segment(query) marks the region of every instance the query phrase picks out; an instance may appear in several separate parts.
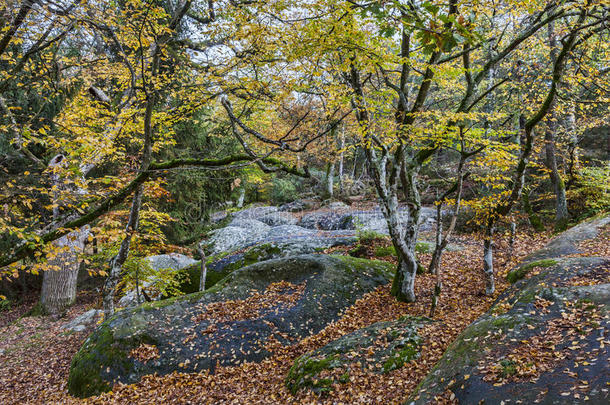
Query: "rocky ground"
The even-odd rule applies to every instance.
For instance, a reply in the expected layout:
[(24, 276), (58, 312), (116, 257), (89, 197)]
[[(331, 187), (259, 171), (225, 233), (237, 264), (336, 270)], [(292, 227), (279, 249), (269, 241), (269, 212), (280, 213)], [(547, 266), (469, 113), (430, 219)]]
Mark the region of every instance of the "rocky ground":
[[(443, 260), (443, 295), (434, 319), (427, 318), (435, 276), (428, 274), (418, 275), (416, 304), (397, 303), (389, 294), (388, 273), (395, 261), (387, 238), (356, 239), (357, 229), (313, 230), (303, 239), (316, 240), (322, 232), (345, 232), (330, 238), (355, 238), (349, 243), (324, 243), (298, 259), (284, 257), (278, 246), (299, 246), (297, 241), (260, 239), (207, 259), (212, 268), (219, 270), (209, 293), (162, 301), (120, 312), (91, 336), (75, 359), (71, 377), (72, 393), (83, 395), (109, 388), (109, 381), (118, 381), (111, 392), (80, 400), (67, 393), (70, 361), (96, 323), (95, 318), (83, 314), (85, 332), (71, 332), (63, 328), (69, 320), (89, 311), (94, 303), (82, 297), (67, 318), (56, 320), (40, 317), (6, 317), (7, 324), (0, 329), (0, 368), (3, 376), (0, 403), (366, 403), (445, 402), (478, 403), (480, 393), (488, 391), (496, 398), (512, 399), (535, 379), (537, 399), (545, 399), (544, 388), (564, 374), (575, 381), (571, 389), (559, 390), (555, 402), (568, 403), (608, 397), (603, 387), (592, 393), (584, 388), (597, 385), (608, 369), (605, 337), (588, 338), (602, 326), (607, 327), (607, 306), (604, 293), (588, 291), (609, 282), (606, 259), (588, 259), (592, 255), (608, 256), (610, 232), (606, 223), (596, 231), (585, 226), (567, 233), (571, 245), (558, 237), (543, 251), (531, 254), (546, 245), (548, 234), (519, 234), (511, 258), (504, 238), (498, 239), (496, 261), (498, 292), (490, 298), (481, 294), (485, 285), (480, 262), (482, 242), (477, 235), (456, 236)], [(419, 258), (425, 266), (431, 257), (425, 244), (421, 244)], [(195, 273), (200, 264), (185, 264), (175, 270)], [(293, 225), (270, 222), (269, 230)], [(582, 355), (583, 351), (607, 361), (595, 361)], [(488, 344), (498, 345), (499, 350), (484, 351)], [(388, 262), (372, 266), (368, 258)], [(290, 215), (301, 225), (304, 215)], [(566, 299), (583, 305), (566, 306)], [(99, 349), (105, 346), (112, 349), (111, 355)], [(555, 341), (553, 351), (543, 344)], [(287, 212), (274, 209), (264, 215)], [(91, 379), (87, 367), (100, 379)], [(579, 362), (565, 367), (563, 361)], [(580, 319), (588, 319), (590, 324), (582, 325)], [(250, 220), (238, 217), (226, 221)], [(233, 275), (219, 282), (223, 274)], [(550, 296), (544, 289), (555, 288)], [(456, 344), (461, 354), (455, 357)]]

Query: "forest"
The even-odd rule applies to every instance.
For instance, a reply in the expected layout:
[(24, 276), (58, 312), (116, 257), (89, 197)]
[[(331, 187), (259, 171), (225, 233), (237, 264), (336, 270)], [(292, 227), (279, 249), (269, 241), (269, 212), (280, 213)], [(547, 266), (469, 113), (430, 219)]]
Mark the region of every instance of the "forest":
[(599, 0), (0, 0), (0, 404), (311, 404), (608, 404), (610, 393), (610, 1)]

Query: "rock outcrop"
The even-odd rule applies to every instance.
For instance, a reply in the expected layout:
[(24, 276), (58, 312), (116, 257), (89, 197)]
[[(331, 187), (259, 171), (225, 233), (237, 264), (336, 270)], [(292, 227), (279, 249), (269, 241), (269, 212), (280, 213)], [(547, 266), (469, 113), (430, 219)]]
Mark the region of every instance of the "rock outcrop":
[(330, 390), (332, 385), (336, 383), (347, 383), (350, 378), (350, 367), (355, 366), (380, 373), (386, 373), (401, 367), (419, 356), (422, 338), (418, 335), (418, 328), (430, 321), (424, 318), (405, 317), (389, 322), (379, 322), (343, 336), (314, 351), (301, 356), (295, 361), (286, 378), (286, 385), (294, 394), (301, 389), (311, 389), (316, 392), (320, 393)]
[(422, 404), (435, 403), (439, 397), (454, 398), (461, 404), (497, 404), (513, 402), (559, 404), (590, 403), (601, 404), (610, 403), (610, 358), (608, 354), (610, 322), (610, 257), (587, 257), (579, 246), (583, 242), (595, 238), (603, 228), (607, 233), (610, 216), (581, 224), (556, 237), (545, 248), (533, 253), (516, 269), (509, 274), (509, 280), (515, 284), (502, 294), (490, 310), (466, 329), (447, 350), (437, 365), (415, 391), (407, 404)]
[(340, 256), (303, 255), (294, 257), (265, 261), (235, 271), (208, 291), (143, 305), (134, 309), (121, 311), (103, 323), (85, 342), (73, 360), (68, 383), (69, 391), (74, 395), (84, 397), (110, 389), (114, 382), (132, 383), (138, 381), (141, 376), (154, 373), (165, 374), (175, 371), (190, 372), (208, 370), (213, 372), (217, 366), (237, 364), (243, 361), (259, 361), (271, 354), (270, 347), (274, 344), (289, 344), (317, 332), (339, 317), (341, 311), (352, 304), (361, 296), (388, 282), (392, 278), (393, 266), (385, 262), (371, 261)]

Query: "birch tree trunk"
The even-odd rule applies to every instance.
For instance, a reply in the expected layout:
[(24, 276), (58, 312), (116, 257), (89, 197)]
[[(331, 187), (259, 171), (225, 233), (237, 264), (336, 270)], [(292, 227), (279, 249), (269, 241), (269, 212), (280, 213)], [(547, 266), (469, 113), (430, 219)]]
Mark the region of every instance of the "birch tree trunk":
[(326, 191), (329, 197), (329, 198), (333, 198), (334, 194), (333, 192), (334, 186), (334, 176), (335, 162), (333, 161), (328, 163), (327, 175), (326, 184)]
[(199, 291), (204, 291), (206, 282), (207, 274), (206, 257), (204, 249), (202, 245), (203, 242), (198, 245), (198, 250), (200, 255), (201, 265), (200, 281), (199, 286)]
[(239, 194), (236, 206), (238, 208), (242, 208), (244, 203), (245, 197), (245, 192), (246, 192), (245, 188), (245, 184), (240, 188), (239, 193)]

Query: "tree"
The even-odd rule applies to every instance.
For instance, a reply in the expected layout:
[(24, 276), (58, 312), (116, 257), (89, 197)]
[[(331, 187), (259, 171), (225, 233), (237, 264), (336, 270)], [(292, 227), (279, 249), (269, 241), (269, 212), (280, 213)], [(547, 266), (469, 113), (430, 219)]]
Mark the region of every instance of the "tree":
[[(414, 301), (417, 262), (415, 250), (421, 206), (418, 181), (419, 172), (438, 148), (455, 145), (461, 133), (468, 134), (464, 140), (468, 147), (493, 159), (494, 154), (507, 154), (501, 142), (503, 130), (488, 126), (493, 117), (477, 110), (496, 88), (511, 80), (507, 77), (487, 87), (482, 86), (490, 71), (499, 67), (517, 49), (552, 21), (562, 16), (567, 10), (552, 5), (539, 7), (530, 15), (523, 13), (518, 17), (511, 11), (504, 27), (488, 27), (489, 15), (507, 11), (500, 5), (492, 9), (481, 3), (473, 6), (480, 14), (468, 16), (460, 12), (457, 1), (440, 6), (425, 2), (419, 5), (396, 2), (379, 3), (327, 2), (327, 11), (331, 17), (306, 32), (321, 32), (317, 39), (319, 57), (326, 61), (335, 87), (327, 87), (331, 93), (349, 99), (360, 127), (361, 146), (365, 152), (380, 202), (399, 261), (391, 292), (401, 300)], [(405, 201), (403, 222), (399, 209), (400, 196)], [(490, 54), (478, 50), (487, 45), (496, 50)], [(461, 84), (454, 79), (459, 71), (464, 72)], [(497, 37), (497, 31), (510, 31), (508, 35)], [(310, 47), (312, 39), (303, 42)]]
[[(20, 201), (19, 197), (29, 191), (26, 187), (20, 187), (10, 195), (12, 216), (3, 221), (2, 230), (14, 239), (13, 247), (2, 254), (0, 264), (11, 275), (20, 268), (35, 272), (49, 268), (44, 258), (60, 257), (51, 250), (61, 250), (64, 243), (50, 243), (61, 239), (74, 240), (69, 235), (118, 207), (131, 195), (130, 212), (119, 249), (112, 261), (105, 289), (105, 308), (107, 315), (113, 312), (113, 298), (123, 265), (128, 256), (133, 236), (137, 231), (145, 183), (173, 169), (187, 166), (218, 169), (257, 163), (298, 175), (306, 174), (268, 155), (239, 154), (213, 159), (183, 157), (164, 161), (154, 160), (157, 153), (172, 145), (173, 129), (177, 122), (189, 120), (192, 114), (217, 96), (207, 88), (208, 77), (193, 76), (193, 65), (175, 61), (189, 61), (187, 47), (201, 47), (183, 39), (177, 32), (191, 5), (191, 1), (184, 1), (175, 6), (135, 0), (110, 7), (98, 4), (77, 8), (78, 2), (66, 10), (48, 9), (72, 22), (78, 20), (78, 35), (68, 36), (76, 26), (62, 32), (61, 38), (83, 42), (76, 53), (62, 54), (62, 48), (55, 49), (55, 59), (42, 59), (42, 66), (58, 64), (72, 67), (59, 70), (59, 80), (70, 81), (76, 91), (53, 120), (55, 129), (50, 133), (51, 128), (40, 129), (46, 133), (45, 144), (49, 151), (60, 151), (66, 163), (53, 169), (53, 175), (62, 179), (62, 187), (55, 199), (41, 215), (33, 215), (26, 205), (35, 200)], [(203, 19), (194, 11), (188, 15), (202, 25), (214, 21), (213, 2), (208, 2), (209, 19)], [(111, 173), (100, 177), (84, 177), (94, 168), (106, 165), (115, 168)], [(22, 135), (27, 128), (24, 124), (12, 119), (6, 128)], [(28, 53), (13, 36), (14, 46), (21, 52)], [(36, 190), (46, 199), (52, 194), (40, 187)], [(22, 260), (35, 257), (35, 265), (28, 267)], [(75, 284), (70, 283), (66, 294), (72, 297)], [(30, 57), (18, 59), (29, 69)], [(76, 199), (70, 190), (83, 189)], [(7, 183), (9, 189), (17, 183), (16, 179)]]

